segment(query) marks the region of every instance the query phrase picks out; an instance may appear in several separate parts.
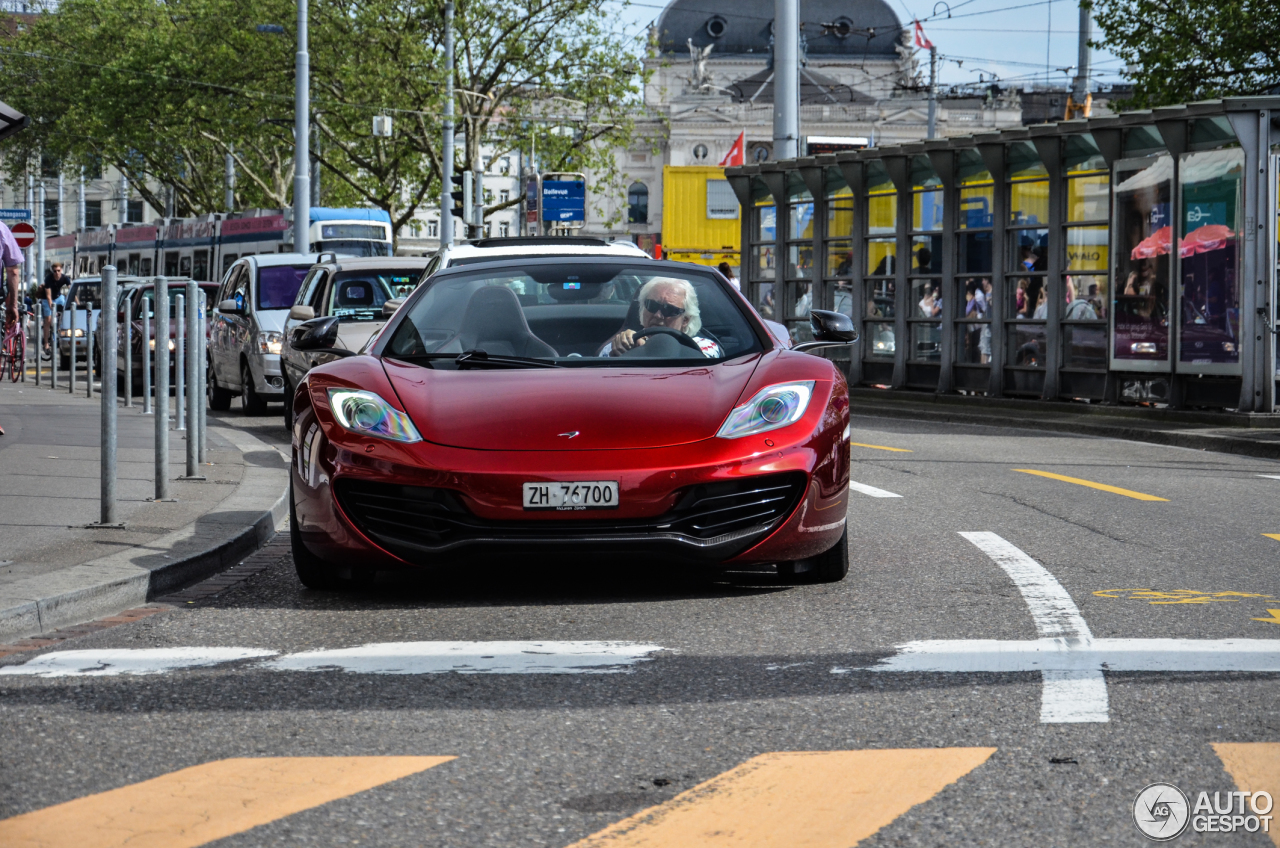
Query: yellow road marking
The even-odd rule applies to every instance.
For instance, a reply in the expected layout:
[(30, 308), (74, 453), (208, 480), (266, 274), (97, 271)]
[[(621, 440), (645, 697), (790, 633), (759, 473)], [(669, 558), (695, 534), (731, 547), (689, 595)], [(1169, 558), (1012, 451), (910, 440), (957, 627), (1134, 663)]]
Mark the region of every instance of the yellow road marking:
[(1185, 589), (1161, 591), (1148, 589), (1109, 589), (1092, 592), (1095, 596), (1113, 599), (1143, 600), (1153, 605), (1188, 604), (1204, 604), (1220, 602), (1237, 602), (1245, 598), (1258, 598), (1269, 599), (1273, 596), (1259, 593), (1246, 593), (1231, 591), (1211, 592)]
[(861, 443), (856, 443), (850, 442), (851, 446), (861, 447), (880, 450), (896, 452), (913, 452), (912, 450), (893, 447)]
[(1255, 618), (1252, 620), (1269, 623), (1280, 624), (1280, 609), (1268, 609), (1267, 611), (1271, 617), (1263, 618)]
[(233, 758), (209, 763), (0, 821), (0, 845), (12, 848), (191, 848), (429, 769), (455, 757), (372, 757)]
[(1280, 541), (1280, 533), (1264, 533), (1263, 536), (1274, 539)]
[(772, 848), (850, 848), (987, 761), (996, 748), (951, 748), (771, 753), (760, 755), (655, 807), (645, 810), (576, 843), (571, 848)]
[[(1268, 791), (1273, 799), (1280, 798), (1280, 743), (1213, 743), (1213, 748), (1234, 780), (1239, 790), (1253, 792)], [(1274, 844), (1280, 847), (1280, 830), (1274, 819), (1271, 824), (1269, 835)]]
[(1144, 501), (1158, 501), (1167, 502), (1168, 499), (1109, 485), (1049, 472), (1031, 469), (1012, 469), (1015, 471), (1057, 480), (1113, 493)]

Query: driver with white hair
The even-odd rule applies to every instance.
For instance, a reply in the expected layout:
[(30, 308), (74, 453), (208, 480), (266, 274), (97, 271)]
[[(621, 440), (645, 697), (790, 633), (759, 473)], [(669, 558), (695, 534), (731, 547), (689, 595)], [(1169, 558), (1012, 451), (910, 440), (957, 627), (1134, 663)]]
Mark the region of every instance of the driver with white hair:
[[(697, 295), (693, 286), (686, 280), (667, 277), (657, 277), (644, 284), (638, 294), (639, 318), (642, 329), (666, 328), (690, 337), (705, 357), (718, 358), (722, 356), (720, 345), (712, 338), (699, 334), (702, 329)], [(638, 331), (624, 328), (600, 349), (599, 355), (619, 356), (646, 342), (652, 336), (646, 335), (636, 338)]]

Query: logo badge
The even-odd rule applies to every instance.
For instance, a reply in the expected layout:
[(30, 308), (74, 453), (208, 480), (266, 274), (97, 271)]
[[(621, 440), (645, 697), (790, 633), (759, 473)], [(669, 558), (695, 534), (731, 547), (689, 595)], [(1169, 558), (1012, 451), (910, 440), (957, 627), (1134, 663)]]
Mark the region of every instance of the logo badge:
[(571, 439), (577, 437), (580, 433), (580, 431), (570, 431), (558, 434), (559, 437), (565, 437)]
[(1180, 789), (1170, 783), (1153, 783), (1144, 788), (1135, 799), (1133, 807), (1133, 818), (1138, 829), (1148, 838), (1154, 841), (1169, 841), (1181, 835), (1188, 825), (1190, 809), (1188, 798)]

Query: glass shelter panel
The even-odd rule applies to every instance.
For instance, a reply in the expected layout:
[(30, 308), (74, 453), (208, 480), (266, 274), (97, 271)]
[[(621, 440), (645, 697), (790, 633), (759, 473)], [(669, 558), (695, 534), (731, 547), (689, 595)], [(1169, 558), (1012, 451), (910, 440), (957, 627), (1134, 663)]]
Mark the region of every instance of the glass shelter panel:
[(1181, 194), (1179, 230), (1179, 253), (1181, 267), (1179, 361), (1186, 363), (1239, 363), (1240, 293), (1238, 280), (1242, 191), (1243, 151), (1236, 148), (1190, 153), (1182, 158), (1180, 170)]
[(958, 224), (961, 229), (984, 228), (989, 228), (993, 226), (992, 213), (994, 198), (994, 186), (989, 185), (977, 187), (963, 188), (959, 190), (959, 207)]
[(1117, 163), (1114, 184), (1114, 204), (1115, 284), (1113, 296), (1113, 355), (1116, 360), (1134, 362), (1167, 362), (1169, 341), (1168, 300), (1172, 242), (1171, 211), (1173, 159), (1166, 155), (1139, 162)]

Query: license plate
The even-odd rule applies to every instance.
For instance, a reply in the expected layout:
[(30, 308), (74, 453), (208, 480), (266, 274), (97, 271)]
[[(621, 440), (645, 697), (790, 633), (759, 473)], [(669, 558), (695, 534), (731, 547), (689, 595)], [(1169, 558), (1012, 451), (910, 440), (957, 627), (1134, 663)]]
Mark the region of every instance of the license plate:
[(529, 483), (523, 484), (523, 507), (529, 510), (551, 510), (570, 511), (594, 509), (616, 509), (619, 504), (618, 485), (616, 481)]

